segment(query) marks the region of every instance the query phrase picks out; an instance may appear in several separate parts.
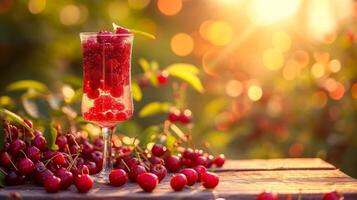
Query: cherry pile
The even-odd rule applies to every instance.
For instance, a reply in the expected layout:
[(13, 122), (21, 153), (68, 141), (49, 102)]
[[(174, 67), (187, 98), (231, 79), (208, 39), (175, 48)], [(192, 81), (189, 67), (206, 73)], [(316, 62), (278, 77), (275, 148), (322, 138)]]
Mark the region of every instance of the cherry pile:
[[(57, 192), (61, 189), (66, 189), (74, 184), (79, 192), (85, 192), (92, 188), (93, 180), (90, 175), (101, 171), (103, 158), (101, 151), (103, 144), (101, 139), (95, 139), (92, 144), (87, 140), (80, 137), (74, 132), (69, 132), (65, 134), (59, 134), (56, 140), (59, 150), (54, 152), (48, 148), (47, 142), (41, 131), (36, 130), (32, 133), (20, 125), (16, 126), (5, 121), (3, 129), (5, 133), (5, 143), (0, 152), (0, 158), (1, 172), (5, 174), (5, 185), (20, 185), (29, 182), (33, 182), (44, 187), (47, 192)], [(29, 120), (23, 120), (27, 125), (32, 128), (32, 122)]]
[(133, 182), (137, 182), (144, 191), (150, 192), (155, 189), (158, 183), (162, 181), (167, 176), (168, 172), (176, 173), (171, 178), (170, 184), (173, 190), (176, 191), (182, 190), (186, 186), (192, 186), (198, 182), (202, 182), (203, 187), (210, 189), (215, 188), (219, 182), (219, 178), (217, 174), (208, 171), (207, 168), (214, 166), (218, 167), (222, 167), (225, 161), (225, 158), (223, 154), (216, 157), (203, 152), (202, 150), (194, 150), (190, 148), (184, 149), (180, 154), (176, 155), (171, 154), (169, 150), (162, 144), (155, 143), (150, 151), (141, 149), (137, 147), (130, 149), (132, 148), (122, 146), (116, 150), (118, 155), (115, 160), (114, 166), (115, 170), (112, 171), (109, 178), (110, 180), (110, 184), (114, 186), (123, 186), (129, 179)]
[[(103, 153), (102, 155), (103, 142), (99, 137), (91, 141), (82, 137), (76, 132), (63, 133), (59, 129), (55, 143), (58, 147), (57, 151), (50, 150), (46, 140), (41, 131), (34, 129), (33, 133), (29, 131), (20, 125), (15, 125), (5, 121), (4, 124), (5, 142), (4, 146), (0, 151), (0, 172), (5, 174), (5, 184), (10, 186), (24, 184), (28, 182), (33, 182), (44, 187), (47, 192), (54, 193), (69, 188), (73, 183), (79, 192), (88, 192), (93, 186), (93, 180), (90, 175), (95, 174), (101, 171), (103, 162)], [(164, 145), (158, 143), (153, 145), (151, 149), (142, 149), (138, 146), (117, 146), (113, 142), (114, 162), (114, 169), (109, 176), (109, 181), (112, 186), (123, 186), (127, 181), (135, 182), (145, 191), (150, 192), (154, 190), (159, 183), (166, 177), (169, 172), (175, 173), (171, 179), (170, 184), (174, 191), (182, 190), (184, 186), (191, 186), (200, 181), (205, 188), (215, 188), (219, 182), (219, 178), (217, 174), (208, 171), (207, 169), (213, 166), (220, 167), (224, 164), (225, 160), (224, 154), (214, 157), (200, 150), (188, 148), (181, 148), (180, 152), (176, 155), (172, 154)], [(31, 120), (23, 120), (29, 127), (33, 128)]]
[(129, 36), (132, 34), (129, 30), (120, 27), (114, 32), (102, 31), (98, 33), (96, 37), (91, 37), (87, 38), (82, 41), (83, 55), (83, 90), (84, 94), (88, 99), (88, 101), (95, 100), (93, 107), (89, 109), (85, 108), (84, 116), (87, 120), (100, 122), (103, 121), (123, 121), (128, 119), (132, 114), (132, 105), (127, 105), (125, 106), (113, 103), (116, 97), (115, 101), (130, 103), (127, 99), (131, 99), (130, 88), (130, 62), (132, 43)]

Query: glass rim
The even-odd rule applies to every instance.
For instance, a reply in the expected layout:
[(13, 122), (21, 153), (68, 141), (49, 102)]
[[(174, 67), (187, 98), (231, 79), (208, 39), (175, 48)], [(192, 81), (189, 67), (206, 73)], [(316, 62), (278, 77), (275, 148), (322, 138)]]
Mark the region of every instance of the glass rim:
[[(134, 36), (134, 34), (132, 33), (115, 33), (109, 32), (109, 34), (105, 35), (101, 35), (104, 37), (109, 37), (116, 36), (125, 37)], [(98, 36), (99, 32), (82, 32), (78, 35), (83, 36), (90, 36), (88, 37), (92, 36), (95, 37), (93, 36)]]

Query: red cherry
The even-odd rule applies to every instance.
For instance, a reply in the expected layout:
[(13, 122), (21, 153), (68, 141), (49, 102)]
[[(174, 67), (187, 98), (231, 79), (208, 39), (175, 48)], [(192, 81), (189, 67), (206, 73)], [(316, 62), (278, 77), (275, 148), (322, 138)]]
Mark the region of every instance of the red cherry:
[(198, 180), (198, 174), (194, 169), (190, 168), (187, 168), (180, 171), (180, 173), (184, 174), (186, 176), (187, 180), (187, 185), (190, 186), (194, 185)]
[(110, 94), (114, 97), (119, 97), (123, 95), (123, 87), (119, 86), (117, 86), (113, 87), (110, 91)]
[(19, 154), (20, 151), (25, 149), (26, 145), (25, 142), (20, 139), (15, 139), (17, 140), (13, 140), (10, 144), (9, 149), (9, 153), (10, 151), (11, 155), (15, 156)]
[(165, 154), (166, 150), (167, 150), (165, 146), (161, 144), (154, 144), (151, 150), (152, 154), (155, 156), (160, 157)]
[(26, 153), (27, 157), (33, 161), (34, 162), (38, 161), (38, 159), (39, 161), (41, 157), (41, 153), (40, 151), (37, 147), (33, 146), (28, 147), (26, 149)]
[(192, 120), (192, 113), (189, 109), (185, 109), (179, 116), (179, 121), (184, 124), (190, 123)]
[(257, 200), (278, 200), (278, 195), (274, 193), (270, 192), (265, 192), (265, 191), (261, 193), (257, 196)]
[(323, 197), (323, 200), (343, 200), (343, 196), (336, 191), (332, 191), (332, 192), (325, 193)]
[(195, 159), (195, 154), (193, 149), (189, 148), (187, 148), (183, 153), (183, 155), (181, 155), (185, 158), (190, 159)]
[(49, 171), (51, 170), (46, 169), (40, 172), (36, 173), (37, 174), (36, 177), (36, 181), (41, 185), (43, 185), (46, 179), (48, 179), (48, 178), (53, 176), (54, 175), (53, 172)]
[(33, 162), (29, 159), (27, 158), (23, 158), (17, 162), (17, 165), (16, 165), (20, 173), (25, 174), (29, 174), (33, 172), (34, 168), (35, 167)]
[(207, 158), (203, 156), (198, 156), (195, 161), (196, 166), (197, 165), (200, 165), (207, 166), (208, 162), (207, 163)]
[(176, 109), (172, 110), (168, 113), (168, 118), (170, 122), (174, 122), (179, 121), (180, 114), (180, 110)]
[(7, 137), (11, 138), (10, 139), (10, 141), (14, 140), (14, 139), (18, 138), (18, 131), (17, 127), (10, 124), (6, 124), (5, 126), (4, 124), (4, 128), (7, 133)]
[(154, 165), (157, 164), (163, 164), (163, 160), (160, 158), (155, 156), (151, 156), (149, 159), (150, 163)]
[[(23, 120), (25, 124), (31, 128), (33, 128), (33, 124), (31, 120), (25, 119)], [(23, 132), (25, 135), (26, 136), (31, 136), (32, 135), (24, 126), (23, 128)]]
[(10, 167), (12, 164), (12, 156), (10, 154), (6, 152), (2, 152), (0, 156), (0, 162), (1, 166), (9, 168), (7, 167)]
[(194, 167), (194, 170), (197, 172), (198, 176), (198, 181), (201, 181), (201, 178), (203, 174), (207, 172), (207, 169), (202, 165), (196, 165), (198, 166)]
[(214, 158), (213, 163), (218, 167), (222, 167), (223, 166), (225, 162), (225, 158), (224, 154), (220, 154), (218, 157)]
[(53, 160), (54, 164), (61, 166), (64, 166), (67, 162), (63, 154), (61, 153), (56, 153), (56, 155), (54, 155)]
[(164, 159), (165, 165), (170, 172), (177, 172), (181, 167), (181, 162), (178, 156), (170, 156)]
[(94, 151), (94, 147), (93, 146), (89, 141), (85, 140), (82, 144), (81, 146), (82, 152), (81, 152), (84, 157), (89, 157), (92, 152)]
[(130, 34), (131, 33), (130, 30), (124, 28), (120, 26), (118, 26), (115, 31), (116, 34)]
[(182, 190), (187, 183), (187, 179), (185, 175), (180, 173), (178, 174), (173, 175), (170, 181), (170, 184), (173, 190), (178, 191)]
[(119, 187), (125, 184), (128, 180), (128, 176), (126, 172), (124, 170), (120, 169), (114, 169), (116, 170), (112, 170), (109, 175), (109, 181), (112, 186), (119, 186)]
[(194, 167), (194, 163), (195, 164), (191, 159), (184, 158), (181, 158), (182, 165), (188, 167)]
[(93, 180), (88, 174), (84, 173), (85, 174), (81, 174), (76, 177), (74, 182), (76, 187), (79, 192), (84, 193), (88, 191), (92, 188), (93, 184)]
[(41, 135), (37, 135), (33, 140), (32, 138), (31, 145), (34, 146), (35, 146), (42, 151), (43, 151), (47, 150), (48, 146), (47, 148), (47, 142), (45, 138)]
[(158, 178), (158, 179), (160, 183), (162, 179), (167, 175), (167, 171), (165, 167), (163, 165), (159, 164), (156, 164), (152, 166), (150, 170), (151, 173), (155, 174)]
[(211, 172), (207, 172), (203, 174), (202, 173), (201, 179), (203, 186), (208, 189), (212, 189), (216, 187), (218, 185), (219, 181), (219, 176), (216, 174)]
[(67, 137), (63, 135), (59, 135), (61, 136), (58, 136), (55, 143), (58, 145), (59, 149), (63, 151), (64, 150), (66, 149), (67, 141)]
[(84, 172), (87, 174), (89, 174), (89, 169), (86, 165), (82, 164), (81, 165), (77, 165), (77, 166), (76, 168), (72, 168), (71, 173), (72, 171), (73, 176), (76, 177), (78, 175), (83, 173)]
[(85, 164), (88, 168), (89, 169), (89, 173), (90, 175), (95, 174), (98, 172), (96, 163), (91, 161), (86, 161)]
[(62, 167), (57, 170), (56, 169), (55, 176), (56, 176), (60, 178), (61, 182), (61, 189), (65, 189), (64, 190), (68, 188), (73, 182), (73, 175), (72, 173), (68, 171), (64, 168), (63, 169)]
[(158, 73), (157, 76), (157, 80), (160, 86), (161, 85), (166, 85), (168, 81), (169, 75), (170, 74), (166, 71), (162, 71)]
[(44, 179), (44, 186), (47, 192), (51, 193), (55, 193), (59, 191), (61, 187), (61, 179), (55, 176), (50, 176)]
[(158, 178), (155, 174), (151, 173), (148, 173), (146, 172), (139, 175), (138, 174), (137, 181), (139, 185), (144, 191), (148, 192), (152, 192), (156, 187), (158, 183)]
[(131, 170), (129, 174), (130, 175), (130, 179), (135, 182), (136, 181), (137, 181), (138, 174), (139, 175), (143, 173), (145, 173), (148, 171), (145, 169), (146, 168), (140, 165), (135, 165), (131, 167), (130, 167), (131, 169), (129, 170)]
[(43, 133), (42, 132), (38, 130), (34, 130), (34, 135), (36, 136), (41, 135), (42, 137)]

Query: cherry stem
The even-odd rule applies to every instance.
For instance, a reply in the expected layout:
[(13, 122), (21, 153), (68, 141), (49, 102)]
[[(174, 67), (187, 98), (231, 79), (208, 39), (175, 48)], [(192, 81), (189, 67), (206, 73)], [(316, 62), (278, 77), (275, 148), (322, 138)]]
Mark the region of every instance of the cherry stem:
[(12, 165), (16, 170), (17, 172), (18, 170), (18, 169), (11, 159), (10, 160), (10, 161)]
[(126, 164), (124, 160), (121, 160), (121, 161), (130, 173), (130, 171), (131, 171), (127, 164)]
[(28, 158), (26, 154), (23, 150), (20, 150), (21, 153), (27, 158)]
[(1, 172), (6, 175), (9, 175), (1, 168), (0, 167), (0, 172)]

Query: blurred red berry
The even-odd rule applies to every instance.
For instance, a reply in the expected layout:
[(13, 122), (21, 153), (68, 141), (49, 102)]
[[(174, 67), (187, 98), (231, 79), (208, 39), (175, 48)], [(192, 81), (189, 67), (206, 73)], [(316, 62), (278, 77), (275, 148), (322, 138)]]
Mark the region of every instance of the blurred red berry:
[(187, 179), (185, 175), (180, 173), (178, 174), (173, 175), (170, 181), (170, 185), (174, 191), (178, 191), (182, 190), (187, 183)]

